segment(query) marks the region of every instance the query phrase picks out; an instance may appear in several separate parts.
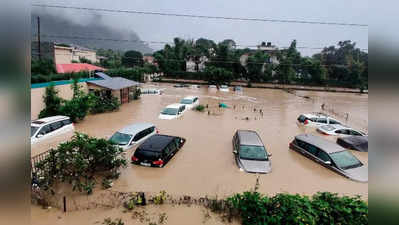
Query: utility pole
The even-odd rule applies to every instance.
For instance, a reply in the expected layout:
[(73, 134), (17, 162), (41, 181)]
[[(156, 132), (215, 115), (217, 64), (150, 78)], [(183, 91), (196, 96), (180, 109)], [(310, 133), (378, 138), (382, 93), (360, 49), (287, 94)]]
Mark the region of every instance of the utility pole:
[(38, 31), (38, 50), (39, 60), (41, 60), (41, 47), (40, 32), (40, 17), (37, 17)]

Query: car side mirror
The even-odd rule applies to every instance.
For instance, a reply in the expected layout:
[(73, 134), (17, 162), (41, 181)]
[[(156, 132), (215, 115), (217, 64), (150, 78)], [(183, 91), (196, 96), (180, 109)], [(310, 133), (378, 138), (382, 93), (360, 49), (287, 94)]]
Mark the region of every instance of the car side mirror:
[(329, 165), (331, 165), (331, 161), (325, 161), (324, 164)]
[(237, 150), (233, 150), (233, 154), (238, 154)]
[(35, 137), (40, 138), (44, 136), (45, 135), (41, 134), (39, 134)]

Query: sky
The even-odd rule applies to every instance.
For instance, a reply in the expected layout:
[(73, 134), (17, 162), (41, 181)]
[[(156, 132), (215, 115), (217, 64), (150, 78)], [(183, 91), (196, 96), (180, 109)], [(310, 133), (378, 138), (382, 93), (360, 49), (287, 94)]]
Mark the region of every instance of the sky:
[[(124, 31), (134, 31), (143, 41), (172, 41), (174, 37), (189, 39), (208, 38), (217, 42), (227, 39), (234, 39), (238, 45), (257, 45), (263, 41), (271, 42), (279, 47), (288, 47), (292, 40), (297, 39), (297, 46), (314, 47), (324, 47), (337, 44), (340, 40), (351, 40), (357, 43), (357, 47), (368, 50), (368, 37), (369, 27), (322, 25), (316, 25), (292, 23), (280, 23), (249, 21), (240, 21), (161, 16), (154, 15), (131, 14), (111, 12), (93, 12), (69, 9), (60, 9), (48, 8), (47, 12), (70, 19), (77, 23), (83, 24), (88, 23), (94, 18), (101, 21), (105, 24)], [(32, 0), (32, 3), (37, 3), (67, 6), (139, 11), (203, 15), (233, 17), (270, 19), (317, 21), (346, 23), (369, 24), (370, 20), (368, 5), (364, 0), (339, 1), (335, 0), (315, 0), (293, 1), (284, 0), (276, 1), (257, 0), (243, 1), (221, 0), (199, 0), (195, 1), (181, 0), (135, 0), (131, 1), (123, 0), (54, 0)], [(299, 49), (303, 55), (311, 55), (321, 50)], [(160, 44), (150, 44), (151, 49), (158, 50), (164, 47)]]

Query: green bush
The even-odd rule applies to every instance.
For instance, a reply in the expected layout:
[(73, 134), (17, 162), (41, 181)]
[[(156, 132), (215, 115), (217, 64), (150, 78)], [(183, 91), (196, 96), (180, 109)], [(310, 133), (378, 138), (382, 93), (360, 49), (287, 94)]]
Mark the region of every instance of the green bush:
[(338, 225), (355, 224), (359, 225), (364, 224), (368, 224), (368, 207), (366, 203), (361, 200), (359, 196), (355, 197), (350, 197), (346, 196), (340, 197), (335, 193), (321, 192), (316, 194), (311, 198), (304, 196), (288, 194), (278, 194), (272, 197), (265, 196), (255, 191), (251, 192), (245, 192), (242, 194), (237, 194), (227, 199), (228, 204), (233, 213), (232, 216), (240, 216), (243, 225), (296, 224), (310, 224), (324, 225), (336, 224)]
[(35, 165), (37, 172), (35, 175), (38, 180), (38, 185), (45, 190), (52, 190), (53, 185), (59, 182), (66, 182), (72, 185), (74, 191), (86, 192), (87, 194), (91, 194), (95, 186), (95, 181), (94, 176), (100, 172), (104, 172), (106, 171), (116, 173), (119, 168), (126, 166), (126, 160), (123, 155), (123, 150), (107, 140), (90, 137), (86, 134), (76, 133), (70, 141), (60, 144), (57, 149), (51, 149), (48, 156), (46, 158)]
[(43, 101), (45, 105), (45, 109), (41, 110), (38, 117), (41, 118), (51, 116), (60, 115), (60, 111), (62, 99), (59, 97), (58, 96), (58, 92), (55, 88), (53, 84), (51, 84), (47, 87), (46, 87), (44, 96), (43, 97)]
[(205, 110), (205, 106), (203, 105), (199, 105), (195, 107), (195, 110), (202, 112)]
[(91, 100), (92, 104), (90, 110), (91, 113), (100, 113), (113, 111), (118, 110), (120, 106), (120, 102), (119, 99), (113, 96), (111, 98), (103, 97), (95, 95), (91, 95)]

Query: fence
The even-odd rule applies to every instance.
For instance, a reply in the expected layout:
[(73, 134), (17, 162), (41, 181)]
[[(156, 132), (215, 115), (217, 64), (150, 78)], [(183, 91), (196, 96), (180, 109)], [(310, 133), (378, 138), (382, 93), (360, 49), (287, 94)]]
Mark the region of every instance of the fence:
[(41, 153), (31, 158), (31, 176), (36, 173), (38, 172), (38, 168), (36, 168), (36, 164), (46, 159), (50, 155), (50, 151), (52, 151), (53, 150), (48, 150), (48, 151)]

